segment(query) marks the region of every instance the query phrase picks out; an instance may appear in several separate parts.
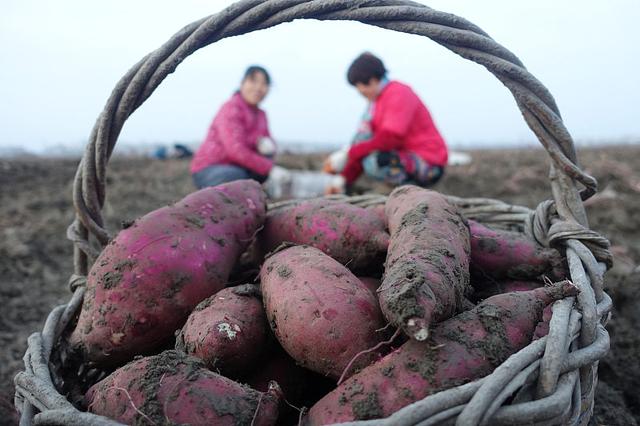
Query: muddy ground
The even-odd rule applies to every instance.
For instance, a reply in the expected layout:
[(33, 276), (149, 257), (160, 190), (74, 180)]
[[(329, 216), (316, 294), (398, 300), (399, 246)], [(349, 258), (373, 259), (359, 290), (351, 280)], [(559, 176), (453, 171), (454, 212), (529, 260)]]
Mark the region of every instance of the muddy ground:
[[(66, 228), (72, 220), (71, 185), (78, 159), (32, 159), (0, 160), (0, 423), (12, 422), (10, 412), (13, 395), (12, 378), (21, 368), (28, 335), (42, 326), (46, 316), (54, 306), (66, 302), (70, 295), (66, 282), (72, 271), (72, 245), (65, 237)], [(635, 425), (640, 419), (640, 340), (636, 328), (640, 321), (640, 266), (640, 146), (580, 150), (580, 161), (599, 180), (600, 192), (587, 206), (591, 227), (610, 238), (616, 258), (616, 264), (606, 277), (607, 288), (615, 303), (613, 318), (608, 327), (612, 340), (612, 350), (600, 365), (595, 424), (608, 425)], [(471, 165), (451, 167), (436, 190), (463, 197), (490, 197), (530, 207), (551, 196), (547, 178), (548, 162), (543, 150), (490, 151), (471, 152), (474, 160)], [(163, 160), (114, 158), (109, 165), (107, 201), (103, 211), (110, 230), (118, 229), (121, 223), (179, 198), (192, 190), (187, 160)], [(307, 168), (317, 167), (319, 157), (308, 155), (303, 157), (283, 156), (280, 161), (285, 165)]]

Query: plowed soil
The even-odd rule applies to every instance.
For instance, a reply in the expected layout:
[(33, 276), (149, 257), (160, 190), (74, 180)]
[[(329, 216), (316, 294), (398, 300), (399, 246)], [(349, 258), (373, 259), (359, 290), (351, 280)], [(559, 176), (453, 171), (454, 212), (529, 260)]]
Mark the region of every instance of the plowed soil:
[[(0, 419), (0, 423), (18, 421), (13, 408), (13, 376), (23, 368), (22, 360), (28, 336), (41, 327), (52, 308), (67, 301), (70, 296), (67, 283), (72, 270), (72, 245), (66, 238), (66, 229), (73, 219), (74, 211), (71, 199), (71, 187), (78, 159), (0, 159)], [(599, 365), (599, 384), (596, 396), (596, 409), (593, 424), (610, 425), (635, 425), (640, 419), (640, 336), (636, 329), (640, 321), (640, 187), (640, 146), (579, 150), (580, 159), (585, 168), (599, 180), (600, 193), (587, 202), (590, 226), (611, 240), (616, 265), (606, 275), (606, 286), (615, 303), (613, 317), (608, 326), (612, 339), (611, 352)], [(551, 197), (547, 176), (549, 163), (543, 150), (490, 150), (470, 152), (474, 160), (471, 165), (450, 167), (444, 178), (434, 189), (462, 197), (489, 197), (533, 208), (541, 201)], [(186, 160), (161, 161), (143, 158), (115, 158), (109, 163), (107, 197), (103, 212), (110, 231), (115, 231), (125, 222), (182, 197), (193, 190)], [(307, 169), (318, 168), (322, 157), (315, 155), (282, 155), (279, 162), (285, 166)], [(365, 181), (361, 189), (372, 189)]]

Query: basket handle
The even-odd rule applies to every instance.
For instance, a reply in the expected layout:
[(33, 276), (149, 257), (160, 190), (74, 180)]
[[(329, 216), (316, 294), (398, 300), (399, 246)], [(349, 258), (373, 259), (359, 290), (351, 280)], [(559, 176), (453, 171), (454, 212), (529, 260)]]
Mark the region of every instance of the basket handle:
[[(76, 218), (68, 230), (68, 236), (74, 243), (74, 265), (76, 274), (86, 275), (89, 267), (89, 257), (96, 254), (88, 242), (91, 233), (103, 246), (111, 238), (104, 225), (101, 213), (106, 194), (106, 167), (125, 121), (154, 91), (168, 74), (172, 73), (183, 60), (198, 49), (225, 38), (268, 28), (297, 19), (340, 20), (353, 20), (387, 29), (428, 37), (462, 57), (482, 65), (492, 73), (511, 91), (526, 122), (545, 148), (552, 160), (550, 179), (557, 212), (561, 219), (586, 228), (588, 224), (582, 202), (595, 193), (597, 185), (595, 179), (583, 171), (578, 165), (573, 141), (563, 122), (554, 99), (545, 86), (529, 73), (517, 57), (490, 37), (477, 26), (460, 17), (438, 11), (417, 3), (401, 0), (242, 0), (218, 13), (194, 22), (181, 29), (163, 45), (140, 60), (117, 83), (94, 126), (74, 180), (73, 191)], [(584, 187), (580, 193), (577, 187), (577, 182)]]

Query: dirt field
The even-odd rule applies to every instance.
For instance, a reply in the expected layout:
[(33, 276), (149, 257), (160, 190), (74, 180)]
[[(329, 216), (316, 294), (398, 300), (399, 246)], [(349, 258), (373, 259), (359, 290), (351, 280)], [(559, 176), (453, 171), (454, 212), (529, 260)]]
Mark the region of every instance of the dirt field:
[[(0, 367), (0, 423), (11, 420), (10, 412), (13, 395), (12, 376), (22, 368), (22, 359), (28, 335), (41, 327), (51, 308), (68, 300), (67, 280), (72, 270), (72, 247), (65, 237), (66, 228), (72, 220), (71, 184), (78, 160), (46, 160), (40, 159), (0, 160)], [(606, 278), (607, 288), (615, 303), (614, 316), (608, 327), (612, 337), (612, 351), (600, 365), (600, 379), (594, 424), (609, 425), (635, 425), (640, 418), (640, 338), (635, 330), (640, 321), (640, 292), (638, 288), (640, 275), (640, 146), (582, 150), (579, 157), (587, 170), (598, 178), (601, 192), (589, 202), (587, 207), (592, 228), (607, 236), (612, 243), (617, 262)], [(531, 207), (550, 196), (547, 177), (548, 161), (543, 150), (471, 152), (475, 161), (469, 166), (452, 167), (435, 190), (463, 197), (489, 197)], [(188, 174), (188, 162), (183, 160), (164, 161), (116, 158), (110, 163), (107, 202), (103, 211), (111, 230), (116, 230), (122, 221), (132, 219), (148, 211), (180, 198), (193, 189)], [(293, 158), (284, 156), (281, 161), (286, 165), (307, 168), (317, 166), (319, 157), (309, 156)]]

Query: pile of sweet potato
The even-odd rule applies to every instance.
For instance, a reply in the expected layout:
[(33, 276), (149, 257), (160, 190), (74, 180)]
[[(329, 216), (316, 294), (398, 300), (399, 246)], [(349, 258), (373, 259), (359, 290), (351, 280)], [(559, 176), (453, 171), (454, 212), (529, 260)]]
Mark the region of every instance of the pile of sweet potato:
[[(567, 272), (558, 251), (542, 247), (520, 234), (490, 229), (467, 219), (439, 193), (412, 186), (398, 187), (388, 198), (385, 207), (362, 208), (338, 201), (310, 200), (267, 211), (266, 198), (258, 182), (244, 180), (201, 190), (172, 205), (150, 212), (119, 233), (96, 260), (88, 276), (87, 290), (77, 324), (69, 335), (67, 353), (91, 369), (105, 372), (102, 379), (85, 390), (82, 409), (130, 424), (176, 424), (267, 425), (300, 423), (314, 425), (384, 417), (430, 394), (483, 377), (545, 329), (543, 311), (556, 300), (576, 293), (576, 288), (566, 281), (544, 286), (543, 277), (559, 282)], [(253, 265), (256, 271), (251, 281), (237, 283)]]

